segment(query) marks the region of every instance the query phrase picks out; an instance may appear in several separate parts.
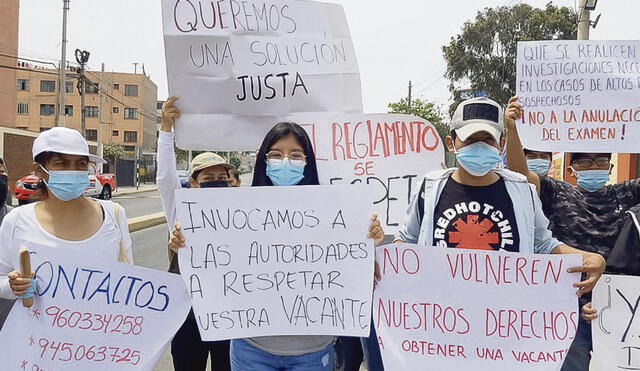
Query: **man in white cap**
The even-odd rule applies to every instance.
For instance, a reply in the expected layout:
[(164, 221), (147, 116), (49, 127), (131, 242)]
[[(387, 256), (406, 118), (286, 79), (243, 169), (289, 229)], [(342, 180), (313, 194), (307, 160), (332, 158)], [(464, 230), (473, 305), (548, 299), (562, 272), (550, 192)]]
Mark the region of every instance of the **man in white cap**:
[(457, 108), (451, 120), (451, 135), (445, 139), (449, 151), (455, 153), (460, 167), (432, 172), (426, 175), (419, 192), (413, 199), (406, 216), (396, 236), (397, 241), (439, 247), (496, 250), (526, 253), (580, 254), (583, 258), (583, 265), (570, 271), (587, 273), (587, 279), (577, 284), (579, 296), (591, 290), (603, 272), (605, 263), (601, 255), (582, 251), (566, 245), (554, 238), (548, 228), (549, 223), (542, 210), (540, 201), (535, 190), (522, 175), (501, 168), (500, 148), (504, 148), (502, 108), (492, 100), (482, 97), (463, 101)]

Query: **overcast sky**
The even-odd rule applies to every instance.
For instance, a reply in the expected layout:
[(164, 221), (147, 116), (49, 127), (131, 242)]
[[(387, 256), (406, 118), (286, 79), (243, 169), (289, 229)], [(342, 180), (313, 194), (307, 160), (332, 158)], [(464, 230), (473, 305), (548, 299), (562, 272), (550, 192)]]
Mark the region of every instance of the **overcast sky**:
[[(442, 76), (446, 65), (440, 48), (449, 42), (451, 37), (460, 32), (463, 22), (475, 18), (477, 11), (485, 7), (523, 3), (543, 7), (549, 0), (456, 0), (450, 1), (418, 0), (369, 1), (365, 0), (326, 0), (344, 6), (360, 68), (364, 109), (366, 113), (386, 112), (388, 103), (399, 99), (407, 94), (408, 81), (412, 80), (415, 86), (413, 95), (447, 105), (451, 97), (447, 88), (448, 80)], [(167, 95), (165, 61), (162, 31), (160, 0), (71, 0), (68, 25), (68, 60), (73, 60), (72, 54), (77, 47), (91, 51), (90, 70), (99, 71), (101, 63), (105, 62), (107, 71), (134, 72), (133, 62), (144, 63), (146, 71), (158, 86), (158, 99), (165, 99)], [(54, 61), (59, 60), (63, 0), (20, 0), (20, 56)], [(591, 39), (640, 39), (638, 20), (640, 0), (600, 0), (595, 15), (602, 12), (602, 17), (596, 29), (591, 31)], [(575, 7), (575, 0), (554, 0), (554, 4)]]

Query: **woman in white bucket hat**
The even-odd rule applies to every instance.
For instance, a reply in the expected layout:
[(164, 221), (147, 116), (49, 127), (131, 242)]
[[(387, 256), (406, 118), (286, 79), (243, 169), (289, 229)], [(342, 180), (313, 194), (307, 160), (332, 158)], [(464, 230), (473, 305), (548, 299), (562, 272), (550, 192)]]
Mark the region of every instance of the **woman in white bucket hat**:
[(87, 143), (79, 132), (70, 128), (56, 127), (41, 133), (34, 141), (32, 151), (34, 161), (32, 167), (35, 173), (40, 179), (39, 184), (42, 200), (13, 210), (5, 218), (0, 229), (0, 297), (12, 299), (34, 290), (28, 290), (32, 283), (30, 278), (20, 278), (18, 253), (21, 246), (37, 245), (55, 248), (74, 248), (98, 258), (132, 263), (131, 237), (130, 239), (125, 212), (119, 205), (111, 202), (83, 197), (83, 192), (89, 184), (88, 175), (89, 162), (104, 163), (103, 159), (90, 153)]

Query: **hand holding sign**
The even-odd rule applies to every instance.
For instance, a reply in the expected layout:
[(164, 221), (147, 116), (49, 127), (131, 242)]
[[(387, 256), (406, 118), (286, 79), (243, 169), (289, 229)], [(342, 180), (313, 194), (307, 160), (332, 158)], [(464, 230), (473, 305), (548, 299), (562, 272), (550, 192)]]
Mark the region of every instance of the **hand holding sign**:
[[(15, 304), (0, 333), (0, 362), (4, 369), (48, 370), (151, 370), (158, 355), (182, 324), (190, 308), (186, 289), (180, 277), (168, 273), (137, 267), (127, 264), (93, 259), (84, 251), (71, 247), (53, 249), (47, 246), (30, 245), (31, 257), (38, 284), (32, 307), (26, 308), (20, 303)], [(77, 261), (82, 254), (82, 262)]]
[(636, 140), (640, 135), (640, 108), (637, 103), (640, 96), (640, 41), (612, 40), (608, 41), (586, 40), (557, 40), (553, 41), (518, 41), (516, 91), (525, 110), (519, 125), (524, 146), (529, 149), (552, 152), (611, 152), (613, 147), (617, 152), (636, 153), (640, 151)]
[(179, 249), (180, 271), (191, 293), (192, 302), (202, 339), (206, 341), (262, 336), (291, 335), (331, 335), (366, 336), (369, 330), (373, 271), (373, 242), (367, 235), (380, 240), (384, 233), (374, 217), (369, 217), (367, 186), (314, 186), (193, 189), (176, 191), (177, 213), (182, 228), (173, 230), (172, 245)]

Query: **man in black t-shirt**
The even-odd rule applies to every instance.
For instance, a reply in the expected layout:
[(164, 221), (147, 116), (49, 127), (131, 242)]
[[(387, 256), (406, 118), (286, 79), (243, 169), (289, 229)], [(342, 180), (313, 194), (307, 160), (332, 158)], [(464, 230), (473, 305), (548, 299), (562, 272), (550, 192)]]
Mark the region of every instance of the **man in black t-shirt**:
[(416, 243), (421, 245), (454, 248), (497, 250), (526, 253), (580, 254), (583, 258), (583, 266), (571, 271), (588, 272), (588, 279), (578, 284), (580, 294), (590, 291), (604, 269), (604, 259), (597, 254), (581, 251), (566, 245), (554, 238), (548, 228), (548, 221), (543, 214), (540, 201), (532, 187), (522, 175), (499, 168), (502, 160), (498, 149), (504, 146), (502, 109), (498, 104), (488, 98), (474, 98), (460, 103), (451, 120), (451, 135), (446, 138), (447, 148), (455, 154), (460, 167), (430, 173), (425, 176), (418, 194), (413, 198), (407, 214), (395, 238), (399, 242)]
[[(640, 179), (635, 179), (612, 185), (606, 185), (613, 168), (610, 153), (571, 153), (570, 166), (572, 174), (577, 180), (577, 186), (549, 177), (541, 177), (528, 169), (515, 122), (522, 116), (523, 110), (516, 97), (510, 99), (505, 116), (505, 123), (507, 130), (507, 160), (509, 168), (526, 176), (530, 183), (534, 184), (540, 196), (544, 210), (550, 222), (549, 227), (555, 236), (564, 242), (578, 247), (582, 250), (597, 253), (607, 258), (615, 244), (625, 222), (624, 213), (640, 201)], [(585, 321), (580, 321), (577, 335), (561, 371), (577, 371), (588, 370), (590, 360), (591, 340), (591, 326)], [(589, 296), (581, 299), (582, 306), (590, 300)]]

